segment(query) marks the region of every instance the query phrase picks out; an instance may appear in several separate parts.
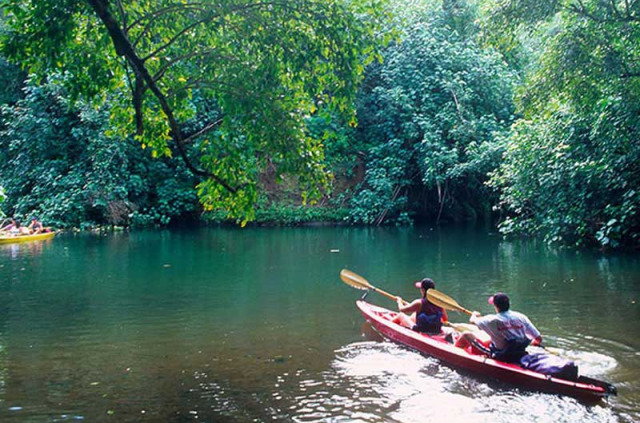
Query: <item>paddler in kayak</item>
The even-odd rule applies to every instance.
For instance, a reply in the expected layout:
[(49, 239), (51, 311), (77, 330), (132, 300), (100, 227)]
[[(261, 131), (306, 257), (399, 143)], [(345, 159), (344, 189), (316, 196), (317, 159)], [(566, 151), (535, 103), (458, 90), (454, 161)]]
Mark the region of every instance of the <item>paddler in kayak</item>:
[(490, 336), (490, 343), (485, 339), (475, 336), (473, 332), (466, 332), (456, 341), (455, 345), (465, 349), (470, 344), (475, 348), (500, 361), (517, 362), (526, 354), (526, 348), (529, 344), (538, 345), (543, 341), (540, 333), (531, 322), (528, 317), (521, 313), (510, 310), (510, 301), (508, 296), (501, 291), (488, 298), (488, 302), (494, 306), (496, 313), (483, 316), (477, 311), (473, 312), (469, 320)]
[(15, 220), (16, 219), (11, 219), (11, 223), (0, 230), (1, 236), (9, 236), (14, 237), (12, 236), (30, 235), (31, 231), (27, 227), (21, 226), (20, 222)]
[[(431, 334), (438, 334), (442, 332), (442, 328), (443, 322), (449, 321), (445, 310), (433, 304), (427, 300), (427, 291), (430, 289), (435, 289), (435, 283), (429, 278), (425, 278), (421, 281), (415, 282), (414, 286), (420, 289), (421, 294), (421, 298), (416, 299), (410, 303), (404, 304), (403, 298), (397, 297), (397, 304), (400, 312), (393, 320), (393, 322), (411, 328), (416, 331)], [(406, 315), (411, 313), (411, 316)]]
[(0, 233), (2, 233), (2, 235), (8, 234), (13, 230), (18, 227), (17, 224), (16, 220), (14, 218), (10, 218), (10, 223), (0, 228)]
[(31, 218), (31, 223), (28, 227), (30, 230), (32, 234), (37, 234), (47, 232), (51, 232), (51, 229), (47, 227), (44, 227), (37, 217), (36, 218), (35, 216)]

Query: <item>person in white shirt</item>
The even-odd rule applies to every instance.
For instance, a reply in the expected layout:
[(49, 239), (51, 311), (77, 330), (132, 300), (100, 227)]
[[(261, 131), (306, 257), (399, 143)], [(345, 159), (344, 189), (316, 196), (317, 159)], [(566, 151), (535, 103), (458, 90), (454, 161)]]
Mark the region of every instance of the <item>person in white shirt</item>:
[(456, 342), (456, 346), (464, 348), (470, 345), (498, 360), (512, 362), (518, 362), (526, 353), (526, 348), (529, 344), (538, 346), (542, 341), (541, 334), (531, 322), (528, 317), (521, 313), (510, 310), (510, 300), (506, 294), (499, 292), (489, 298), (489, 303), (494, 306), (496, 313), (483, 316), (477, 311), (473, 311), (469, 321), (488, 334), (491, 340), (476, 335), (472, 332), (464, 333)]

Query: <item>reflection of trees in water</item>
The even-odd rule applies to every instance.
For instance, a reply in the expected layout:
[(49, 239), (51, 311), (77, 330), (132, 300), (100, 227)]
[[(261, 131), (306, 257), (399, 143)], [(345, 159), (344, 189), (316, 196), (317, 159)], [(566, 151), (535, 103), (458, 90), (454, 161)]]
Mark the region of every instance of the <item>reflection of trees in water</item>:
[[(554, 421), (631, 422), (620, 416), (637, 409), (639, 385), (633, 381), (638, 370), (636, 348), (626, 349), (608, 340), (637, 333), (635, 314), (620, 301), (617, 308), (610, 308), (615, 298), (637, 298), (637, 288), (630, 284), (634, 264), (610, 257), (606, 268), (621, 285), (618, 293), (603, 286), (564, 285), (561, 269), (592, 273), (596, 262), (581, 258), (586, 254), (545, 253), (530, 246), (486, 241), (462, 234), (415, 229), (397, 234), (394, 229), (223, 229), (209, 228), (204, 230), (71, 235), (42, 244), (43, 254), (32, 257), (28, 246), (17, 247), (17, 259), (9, 259), (10, 249), (0, 247), (0, 285), (4, 290), (0, 323), (0, 345), (11, 351), (0, 351), (0, 400), (24, 407), (20, 418), (37, 419), (35, 412), (83, 414), (86, 421), (102, 421), (110, 409), (119, 423), (142, 421), (142, 409), (153, 421), (318, 421), (419, 422), (441, 418), (449, 421), (550, 423)], [(590, 411), (566, 398), (521, 392), (481, 380), (380, 338), (352, 304), (362, 294), (339, 281), (338, 272), (343, 266), (353, 269), (379, 287), (409, 299), (419, 294), (411, 283), (422, 275), (435, 277), (438, 288), (464, 305), (489, 312), (486, 295), (493, 289), (504, 289), (514, 297), (514, 307), (528, 314), (542, 330), (548, 345), (577, 353), (598, 352), (602, 355), (579, 355), (581, 370), (622, 386), (610, 408), (598, 407)], [(393, 310), (395, 303), (373, 292), (367, 299)], [(614, 369), (598, 367), (609, 356), (619, 363)], [(466, 316), (451, 312), (451, 321), (466, 322)], [(592, 308), (587, 300), (600, 297), (601, 305)], [(524, 410), (540, 407), (540, 418)], [(542, 288), (541, 280), (557, 280)], [(41, 348), (28, 348), (35, 339)]]
[(7, 356), (6, 347), (5, 331), (3, 327), (2, 333), (0, 333), (0, 398), (4, 398), (6, 393), (6, 387), (8, 375), (8, 369), (9, 365)]

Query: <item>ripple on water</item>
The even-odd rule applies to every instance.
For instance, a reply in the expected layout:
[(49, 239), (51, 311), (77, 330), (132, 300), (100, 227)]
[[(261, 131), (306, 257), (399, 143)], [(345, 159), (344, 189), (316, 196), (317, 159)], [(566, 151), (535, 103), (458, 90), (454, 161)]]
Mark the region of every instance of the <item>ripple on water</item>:
[(323, 373), (320, 378), (301, 377), (297, 382), (298, 390), (289, 412), (292, 419), (299, 422), (321, 421), (400, 422), (404, 423), (432, 421), (467, 422), (481, 423), (518, 422), (554, 423), (559, 422), (613, 423), (618, 421), (610, 408), (602, 405), (586, 406), (571, 398), (539, 393), (532, 393), (511, 388), (501, 389), (472, 376), (468, 376), (441, 364), (438, 360), (418, 354), (392, 343), (362, 342), (349, 345), (337, 351), (331, 369)]
[(617, 366), (617, 361), (612, 357), (600, 353), (581, 351), (567, 351), (566, 357), (575, 361), (579, 366), (581, 375), (594, 376), (607, 374)]

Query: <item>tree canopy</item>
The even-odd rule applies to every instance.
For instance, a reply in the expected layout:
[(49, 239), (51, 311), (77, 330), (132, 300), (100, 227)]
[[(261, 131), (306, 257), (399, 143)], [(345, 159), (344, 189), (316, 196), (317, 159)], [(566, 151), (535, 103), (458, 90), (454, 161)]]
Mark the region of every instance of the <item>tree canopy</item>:
[(353, 220), (370, 224), (388, 221), (405, 224), (410, 215), (419, 212), (437, 222), (444, 216), (448, 220), (471, 219), (490, 210), (489, 191), (484, 185), (487, 173), (498, 165), (501, 151), (496, 135), (506, 131), (513, 117), (512, 95), (515, 78), (496, 49), (484, 48), (476, 42), (477, 29), (469, 18), (475, 15), (475, 9), (470, 6), (445, 4), (426, 11), (409, 10), (398, 13), (399, 41), (392, 43), (384, 50), (382, 63), (370, 65), (358, 101), (358, 136), (362, 141), (367, 167), (365, 179), (353, 202)]
[[(366, 63), (375, 57), (375, 28), (382, 13), (377, 1), (325, 0), (260, 1), (242, 0), (191, 1), (149, 0), (131, 2), (100, 0), (7, 0), (2, 3), (6, 21), (2, 41), (2, 50), (9, 59), (20, 63), (41, 80), (54, 71), (64, 71), (69, 94), (75, 98), (91, 98), (97, 108), (100, 101), (109, 100), (114, 133), (134, 133), (144, 149), (149, 147), (156, 156), (180, 156), (192, 172), (204, 178), (197, 188), (206, 209), (224, 208), (234, 217), (245, 220), (251, 217), (259, 171), (269, 164), (276, 167), (280, 173), (295, 173), (303, 190), (312, 193), (324, 184), (326, 177), (322, 164), (322, 143), (306, 134), (305, 118), (314, 113), (351, 113), (352, 101)], [(191, 101), (195, 94), (211, 99), (216, 112), (199, 117)]]
[(291, 223), (326, 219), (368, 224), (411, 224), (415, 218), (434, 222), (470, 219), (491, 214), (503, 234), (541, 237), (550, 242), (611, 248), (640, 245), (640, 0), (605, 2), (598, 0), (410, 0), (301, 0), (265, 2), (246, 0), (149, 0), (129, 2), (118, 0), (0, 0), (0, 68), (7, 81), (0, 89), (0, 160), (10, 166), (0, 176), (7, 197), (1, 208), (20, 217), (36, 212), (62, 225), (159, 224), (190, 219), (204, 208), (211, 219)]
[(525, 70), (525, 82), (517, 99), (522, 118), (514, 124), (500, 171), (494, 175), (493, 183), (501, 192), (501, 208), (508, 218), (501, 224), (504, 232), (544, 236), (549, 241), (572, 244), (598, 244), (607, 248), (640, 243), (640, 175), (638, 164), (640, 160), (640, 2), (631, 0), (623, 2), (602, 2), (597, 0), (532, 2), (525, 0), (511, 0), (495, 4), (491, 10), (491, 25), (514, 35), (513, 40), (528, 38), (537, 40), (538, 52), (528, 54), (530, 63)]
[(12, 104), (0, 105), (0, 160), (3, 164), (1, 179), (6, 192), (6, 207), (18, 221), (36, 216), (57, 228), (72, 226), (78, 228), (109, 224), (117, 226), (155, 224), (162, 225), (195, 219), (198, 205), (194, 188), (196, 178), (188, 171), (181, 161), (163, 157), (152, 159), (149, 150), (144, 150), (130, 137), (107, 136), (110, 127), (108, 107), (95, 108), (89, 103), (77, 102), (72, 106), (61, 75), (51, 74), (43, 85), (29, 79), (23, 91), (25, 97)]

